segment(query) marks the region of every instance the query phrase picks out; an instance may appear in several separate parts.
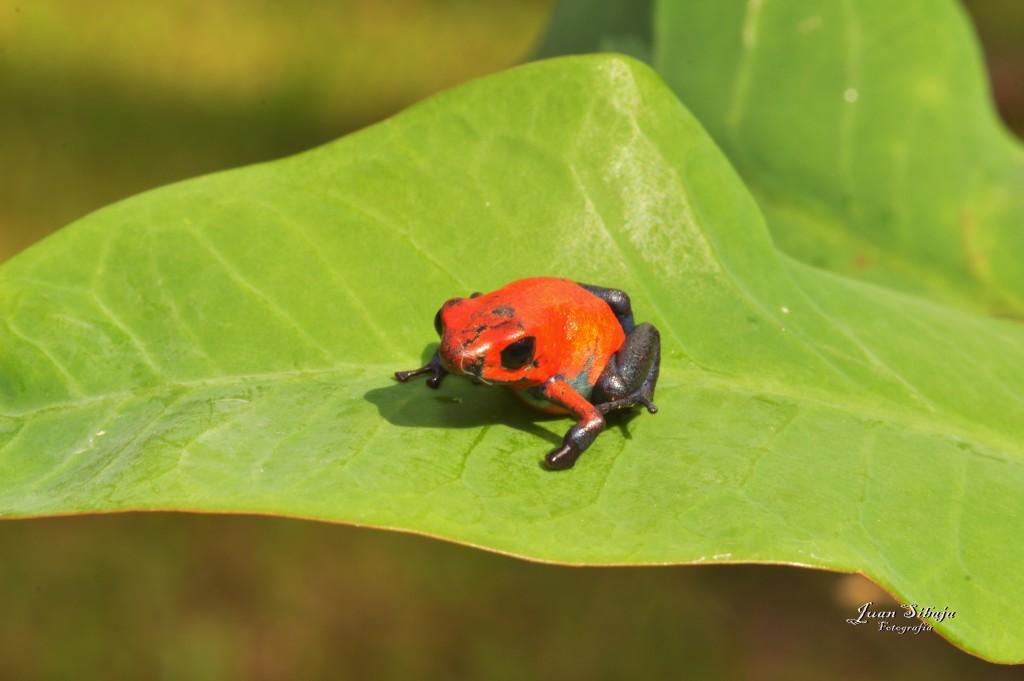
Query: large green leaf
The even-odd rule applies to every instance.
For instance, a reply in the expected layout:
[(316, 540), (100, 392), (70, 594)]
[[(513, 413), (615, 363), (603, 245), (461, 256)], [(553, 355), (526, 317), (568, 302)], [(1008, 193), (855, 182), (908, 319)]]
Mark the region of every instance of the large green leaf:
[[(1024, 326), (970, 316), (810, 268), (776, 254), (752, 198), (709, 138), (653, 72), (638, 62), (602, 55), (537, 63), (464, 86), (370, 129), (294, 158), (195, 180), (152, 192), (91, 215), (2, 266), (0, 276), (0, 514), (9, 517), (136, 509), (174, 509), (274, 513), (411, 530), (536, 559), (599, 564), (769, 561), (865, 572), (907, 601), (958, 611), (938, 627), (950, 639), (994, 660), (1024, 660), (1024, 613), (1003, 606), (1024, 599), (1018, 526), (1024, 511)], [(500, 390), (451, 379), (437, 392), (391, 380), (391, 371), (414, 367), (432, 349), (432, 314), (445, 298), (544, 273), (628, 289), (638, 315), (661, 328), (664, 349), (657, 415), (617, 421), (570, 472), (550, 473), (538, 464), (570, 422), (540, 418)]]

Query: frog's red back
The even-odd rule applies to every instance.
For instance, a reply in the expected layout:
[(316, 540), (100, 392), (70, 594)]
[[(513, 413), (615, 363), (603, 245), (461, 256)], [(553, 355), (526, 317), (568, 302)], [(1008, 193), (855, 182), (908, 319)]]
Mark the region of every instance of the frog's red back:
[(625, 337), (622, 327), (607, 303), (569, 279), (556, 278), (529, 278), (513, 282), (490, 295), (498, 305), (506, 304), (516, 309), (516, 316), (523, 324), (525, 333), (537, 337), (535, 359), (542, 374), (537, 376), (539, 384), (558, 373), (572, 383), (583, 380), (590, 386), (594, 385), (611, 356), (621, 347)]

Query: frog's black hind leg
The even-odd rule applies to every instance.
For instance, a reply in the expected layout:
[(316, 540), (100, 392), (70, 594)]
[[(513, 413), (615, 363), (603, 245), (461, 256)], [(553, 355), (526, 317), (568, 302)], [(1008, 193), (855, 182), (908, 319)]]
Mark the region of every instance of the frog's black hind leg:
[(629, 334), (635, 329), (635, 323), (631, 307), (630, 297), (623, 291), (616, 289), (600, 287), (577, 282), (581, 287), (605, 301), (616, 316), (625, 333)]
[(564, 470), (572, 467), (580, 455), (592, 444), (595, 439), (605, 428), (605, 420), (598, 408), (587, 400), (561, 376), (554, 376), (536, 389), (542, 398), (554, 404), (560, 406), (577, 417), (578, 421), (564, 436), (562, 446), (546, 455), (545, 460), (546, 467), (553, 470)]
[(652, 400), (660, 368), (660, 335), (656, 328), (648, 323), (642, 323), (628, 333), (621, 349), (611, 357), (595, 386), (593, 401), (598, 410), (603, 414), (641, 404), (652, 414), (658, 411)]

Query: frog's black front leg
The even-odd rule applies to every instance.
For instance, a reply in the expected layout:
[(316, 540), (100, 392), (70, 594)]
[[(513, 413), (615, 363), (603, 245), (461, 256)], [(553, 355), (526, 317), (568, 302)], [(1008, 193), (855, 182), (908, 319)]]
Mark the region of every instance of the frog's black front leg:
[(611, 357), (595, 386), (594, 401), (598, 410), (603, 414), (641, 404), (652, 414), (658, 411), (652, 400), (660, 369), (660, 335), (656, 328), (648, 323), (642, 323), (628, 334), (621, 349)]
[(580, 420), (566, 433), (561, 447), (549, 453), (545, 458), (545, 463), (548, 468), (558, 470), (571, 468), (579, 457), (605, 428), (605, 420), (600, 412), (561, 377), (556, 376), (539, 386), (539, 393), (542, 398), (564, 408)]
[(406, 382), (413, 377), (426, 374), (432, 374), (426, 381), (428, 387), (435, 389), (439, 387), (444, 377), (449, 373), (444, 367), (437, 352), (435, 353), (428, 364), (418, 369), (407, 371), (399, 371), (394, 374), (395, 378), (400, 382)]

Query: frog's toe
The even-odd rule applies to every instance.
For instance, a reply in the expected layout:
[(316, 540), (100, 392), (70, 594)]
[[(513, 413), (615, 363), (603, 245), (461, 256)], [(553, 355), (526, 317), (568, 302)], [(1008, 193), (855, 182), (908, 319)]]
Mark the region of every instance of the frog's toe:
[(573, 451), (571, 447), (567, 446), (562, 447), (547, 454), (544, 461), (546, 468), (553, 470), (565, 470), (573, 467), (579, 455), (578, 453)]
[(396, 371), (394, 374), (395, 379), (404, 383), (409, 381), (412, 377), (424, 374), (429, 372), (429, 367), (424, 367), (419, 369), (406, 371)]
[(649, 414), (654, 414), (658, 413), (658, 407), (651, 402), (650, 400), (642, 396), (637, 398), (637, 403), (643, 405), (647, 410)]
[(641, 393), (633, 393), (628, 396), (623, 398), (602, 403), (595, 405), (598, 410), (602, 415), (606, 415), (611, 412), (630, 408), (639, 405), (644, 406), (650, 414), (654, 414), (658, 412), (658, 407), (653, 403), (648, 395)]

